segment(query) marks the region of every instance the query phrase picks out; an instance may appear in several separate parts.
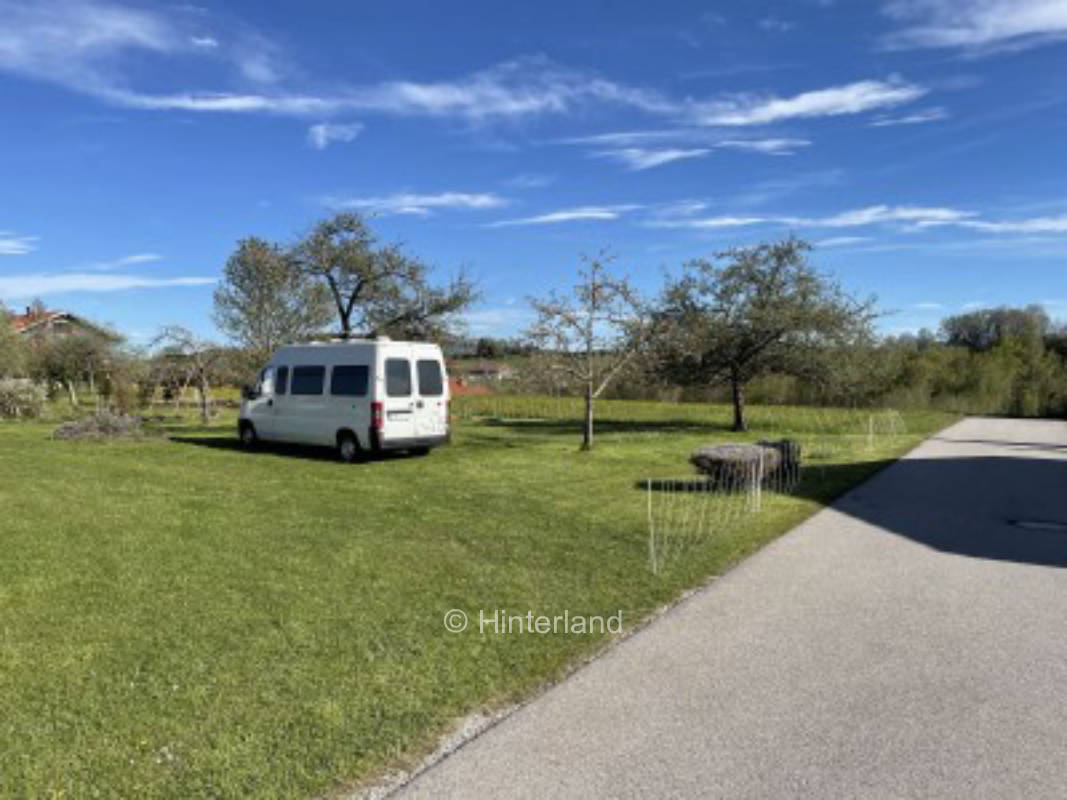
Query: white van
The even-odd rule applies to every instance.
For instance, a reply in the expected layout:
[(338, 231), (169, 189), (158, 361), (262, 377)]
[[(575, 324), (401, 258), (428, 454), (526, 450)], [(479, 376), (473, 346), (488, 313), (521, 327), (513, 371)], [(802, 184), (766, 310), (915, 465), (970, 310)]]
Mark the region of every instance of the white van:
[(237, 429), (242, 443), (250, 447), (260, 440), (334, 446), (343, 460), (349, 462), (365, 454), (401, 448), (421, 455), (449, 439), (449, 387), (441, 347), (427, 343), (392, 341), (385, 338), (320, 342), (280, 347), (261, 372), (256, 387), (245, 390)]

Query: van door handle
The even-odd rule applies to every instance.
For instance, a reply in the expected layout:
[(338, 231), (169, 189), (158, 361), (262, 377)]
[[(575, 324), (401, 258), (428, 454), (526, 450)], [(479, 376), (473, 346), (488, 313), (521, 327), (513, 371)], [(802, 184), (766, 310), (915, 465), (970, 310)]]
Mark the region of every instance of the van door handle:
[(267, 405), (270, 407), (274, 406), (273, 405), (273, 398), (271, 398), (270, 400), (269, 398)]

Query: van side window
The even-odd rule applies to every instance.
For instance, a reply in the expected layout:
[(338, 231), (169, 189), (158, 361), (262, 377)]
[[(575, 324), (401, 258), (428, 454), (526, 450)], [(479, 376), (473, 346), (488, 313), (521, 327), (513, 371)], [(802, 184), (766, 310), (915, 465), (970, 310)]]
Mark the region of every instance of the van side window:
[(439, 362), (435, 360), (418, 360), (417, 365), (418, 387), (420, 396), (439, 396), (443, 394), (443, 383), (442, 374)]
[(332, 395), (343, 396), (367, 396), (369, 368), (365, 365), (337, 365), (332, 368), (330, 390)]
[(289, 370), (287, 366), (277, 367), (275, 386), (275, 395), (284, 395), (287, 393)]
[(411, 383), (410, 362), (406, 359), (386, 359), (385, 363), (386, 371), (386, 395), (392, 397), (405, 397), (411, 395)]
[(292, 371), (291, 395), (322, 395), (324, 386), (325, 366), (295, 366)]

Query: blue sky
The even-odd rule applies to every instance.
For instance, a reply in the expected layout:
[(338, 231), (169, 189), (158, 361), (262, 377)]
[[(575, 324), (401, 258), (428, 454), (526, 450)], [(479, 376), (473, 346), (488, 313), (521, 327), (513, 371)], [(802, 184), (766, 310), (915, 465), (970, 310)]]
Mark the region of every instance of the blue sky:
[(812, 259), (858, 293), (876, 293), (892, 314), (882, 322), (885, 331), (913, 330), (975, 305), (1045, 303), (1054, 316), (1067, 316), (1067, 0), (795, 0), (788, 2), (347, 3), (143, 4), (0, 0), (0, 300), (17, 309), (33, 297), (111, 324), (142, 343), (162, 324), (183, 323), (210, 337), (213, 284), (238, 239), (252, 234), (289, 242), (333, 209), (364, 210), (385, 241), (401, 241), (444, 277), (463, 266), (480, 282), (485, 297), (468, 318), (472, 334), (513, 335), (529, 321), (526, 298), (569, 283), (579, 255), (611, 248), (618, 267), (649, 292), (688, 259), (794, 232), (818, 244)]

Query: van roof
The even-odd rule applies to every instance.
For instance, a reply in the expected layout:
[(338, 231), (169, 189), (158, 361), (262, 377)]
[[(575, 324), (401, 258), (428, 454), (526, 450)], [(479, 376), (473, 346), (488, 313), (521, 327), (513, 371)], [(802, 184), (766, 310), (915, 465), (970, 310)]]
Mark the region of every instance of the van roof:
[(321, 341), (301, 342), (280, 346), (279, 349), (299, 347), (345, 347), (355, 345), (379, 345), (386, 344), (432, 346), (438, 346), (435, 342), (393, 340), (387, 337), (382, 337), (373, 339), (336, 339)]

